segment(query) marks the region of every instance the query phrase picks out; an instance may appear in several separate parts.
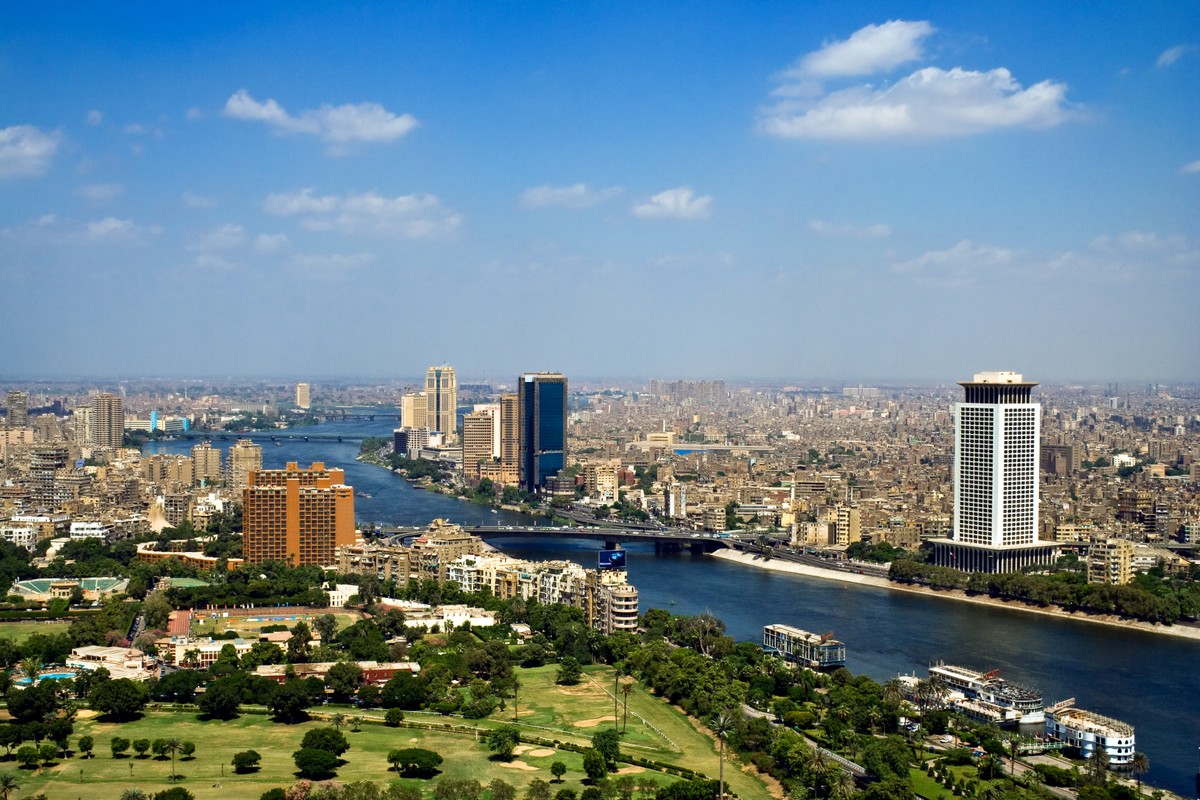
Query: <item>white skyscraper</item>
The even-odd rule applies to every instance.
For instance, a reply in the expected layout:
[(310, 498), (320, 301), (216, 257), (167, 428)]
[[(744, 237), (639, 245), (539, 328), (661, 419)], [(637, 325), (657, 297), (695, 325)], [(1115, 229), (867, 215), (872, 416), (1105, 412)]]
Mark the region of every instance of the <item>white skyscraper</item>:
[(965, 388), (965, 400), (955, 406), (954, 515), (952, 539), (934, 543), (937, 563), (973, 572), (1007, 572), (1054, 561), (1055, 546), (1038, 540), (1040, 421), (1040, 404), (1031, 401), (1031, 391), (1036, 384), (1013, 372), (978, 372), (971, 381), (959, 382)]

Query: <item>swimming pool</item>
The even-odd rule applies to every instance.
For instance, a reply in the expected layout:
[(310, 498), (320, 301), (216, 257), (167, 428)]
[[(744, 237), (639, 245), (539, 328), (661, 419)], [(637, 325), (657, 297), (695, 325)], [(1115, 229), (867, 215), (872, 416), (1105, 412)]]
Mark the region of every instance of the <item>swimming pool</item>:
[[(51, 680), (74, 679), (78, 673), (72, 672), (54, 672), (52, 673), (42, 673), (38, 675), (38, 681), (47, 680)], [(14, 683), (24, 686), (29, 685), (31, 681), (28, 677), (23, 677), (15, 680)]]

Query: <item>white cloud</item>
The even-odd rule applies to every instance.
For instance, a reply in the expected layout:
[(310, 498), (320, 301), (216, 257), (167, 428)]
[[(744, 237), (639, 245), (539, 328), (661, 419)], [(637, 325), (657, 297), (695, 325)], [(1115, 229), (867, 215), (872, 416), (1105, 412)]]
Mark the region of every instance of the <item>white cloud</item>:
[(106, 184), (94, 184), (81, 187), (75, 191), (75, 195), (85, 200), (92, 205), (103, 205), (112, 202), (123, 193), (123, 186), (119, 183), (110, 183)]
[(928, 22), (894, 20), (878, 25), (868, 25), (858, 30), (845, 40), (833, 42), (803, 57), (791, 74), (821, 77), (869, 75), (889, 71), (903, 64), (920, 60), (923, 54), (922, 41), (937, 30)]
[(593, 206), (621, 193), (621, 189), (616, 187), (601, 189), (593, 189), (581, 182), (569, 186), (559, 187), (544, 185), (527, 189), (521, 194), (521, 204), (528, 208), (539, 208), (551, 206), (559, 206), (578, 209)]
[(835, 223), (822, 220), (811, 220), (808, 224), (809, 229), (815, 233), (827, 236), (836, 236), (862, 238), (880, 238), (889, 236), (892, 232), (891, 226), (883, 224), (876, 224), (865, 226), (858, 226), (847, 223)]
[(260, 102), (251, 97), (244, 88), (229, 97), (223, 111), (224, 116), (236, 119), (265, 122), (280, 133), (299, 133), (317, 136), (331, 145), (329, 152), (335, 155), (345, 154), (347, 145), (360, 142), (390, 142), (402, 137), (418, 125), (417, 119), (408, 114), (396, 115), (377, 103), (346, 104), (339, 106), (323, 105), (318, 108), (306, 110), (294, 117), (273, 99)]
[(237, 267), (237, 264), (220, 255), (209, 253), (201, 253), (196, 256), (195, 261), (196, 266), (205, 269), (209, 269), (221, 271), (229, 271)]
[(1181, 172), (1185, 174), (1189, 174), (1200, 173), (1200, 159), (1187, 164), (1182, 167)]
[(200, 108), (192, 106), (188, 109), (185, 115), (186, 119), (190, 121), (198, 120), (204, 118), (204, 113)]
[(949, 249), (929, 251), (916, 258), (893, 265), (892, 271), (899, 274), (909, 275), (934, 282), (961, 285), (973, 282), (976, 277), (1011, 265), (1016, 254), (1010, 250), (989, 245), (977, 245), (969, 240), (963, 240)]
[(253, 241), (252, 246), (254, 250), (263, 253), (268, 253), (275, 252), (287, 246), (290, 242), (289, 238), (284, 234), (259, 234)]
[(84, 230), (85, 239), (96, 241), (112, 242), (141, 240), (148, 236), (158, 234), (162, 230), (157, 226), (146, 226), (138, 225), (129, 220), (124, 220), (113, 217), (106, 218), (86, 224)]
[(48, 167), (60, 144), (61, 136), (58, 132), (46, 133), (31, 125), (17, 125), (0, 129), (0, 179), (13, 177), (36, 176), (43, 174)]
[(296, 192), (269, 195), (264, 204), (264, 211), (275, 216), (297, 216), (303, 229), (321, 232), (330, 231), (351, 235), (364, 234), (390, 238), (425, 238), (449, 234), (458, 228), (462, 219), (459, 213), (442, 205), (436, 196), (425, 194), (401, 195), (390, 199), (374, 192), (340, 195), (315, 196), (311, 187)]
[(985, 72), (926, 67), (883, 89), (864, 86), (832, 92), (814, 101), (781, 101), (765, 111), (760, 123), (764, 131), (785, 138), (851, 139), (934, 138), (975, 134), (1001, 128), (1044, 128), (1060, 124), (1071, 115), (1065, 99), (1066, 84), (1045, 81), (1024, 89), (1004, 67)]
[(233, 224), (226, 224), (206, 233), (197, 241), (194, 249), (205, 251), (227, 250), (237, 248), (244, 244), (246, 240), (246, 234), (244, 229), (241, 225)]
[(1066, 99), (1067, 84), (1046, 80), (1025, 88), (1003, 67), (985, 71), (927, 66), (893, 81), (828, 88), (822, 79), (856, 77), (893, 71), (904, 64), (923, 59), (922, 41), (936, 30), (927, 22), (893, 21), (860, 29), (847, 40), (835, 42), (802, 58), (794, 68), (785, 72), (771, 94), (776, 100), (759, 111), (759, 128), (766, 133), (784, 138), (868, 140), (899, 138), (919, 139), (969, 135), (996, 129), (1052, 127), (1068, 119), (1073, 111)]
[(631, 213), (643, 219), (698, 219), (710, 217), (709, 207), (712, 201), (712, 196), (695, 196), (691, 188), (685, 186), (664, 191), (653, 196), (648, 202), (634, 206)]
[(190, 192), (185, 192), (181, 197), (181, 203), (185, 208), (200, 209), (207, 209), (216, 207), (218, 204), (216, 199), (200, 195)]
[(103, 121), (103, 114), (100, 110), (92, 109), (87, 112), (86, 119), (86, 123), (90, 126), (99, 126)]
[(1163, 68), (1172, 65), (1194, 48), (1189, 45), (1177, 45), (1166, 50), (1160, 54), (1156, 61), (1156, 67)]

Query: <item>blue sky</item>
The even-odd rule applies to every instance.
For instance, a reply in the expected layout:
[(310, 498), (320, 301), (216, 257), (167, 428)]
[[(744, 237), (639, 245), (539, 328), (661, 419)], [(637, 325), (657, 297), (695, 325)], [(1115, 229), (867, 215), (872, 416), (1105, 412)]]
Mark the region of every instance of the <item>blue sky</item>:
[(410, 376), (447, 361), (467, 379), (546, 369), (584, 376), (954, 380), (984, 369), (1016, 369), (1039, 381), (1200, 379), (1200, 3), (1005, 4), (677, 3), (450, 3), (81, 5), (8, 8), (0, 32), (0, 264), (2, 376)]

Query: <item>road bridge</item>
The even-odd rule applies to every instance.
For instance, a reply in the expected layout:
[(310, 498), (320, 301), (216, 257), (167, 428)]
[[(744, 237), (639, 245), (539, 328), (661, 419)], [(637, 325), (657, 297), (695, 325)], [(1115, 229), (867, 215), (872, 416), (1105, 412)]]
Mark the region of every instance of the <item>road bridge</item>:
[[(679, 529), (649, 530), (586, 527), (522, 526), (463, 526), (463, 530), (484, 539), (495, 539), (519, 537), (589, 539), (603, 542), (606, 549), (615, 549), (617, 545), (633, 542), (652, 542), (656, 550), (689, 548), (693, 553), (710, 552), (732, 546), (733, 538), (722, 539), (715, 534), (698, 533)], [(396, 528), (381, 530), (383, 536), (402, 541), (413, 539), (426, 533), (424, 528)]]
[(205, 431), (195, 430), (173, 433), (163, 439), (164, 441), (175, 440), (192, 440), (235, 441), (239, 439), (249, 439), (261, 443), (269, 441), (283, 446), (289, 442), (330, 441), (360, 441), (366, 437), (362, 435), (349, 434), (345, 435), (331, 434), (305, 434), (291, 431), (284, 433), (277, 431)]

